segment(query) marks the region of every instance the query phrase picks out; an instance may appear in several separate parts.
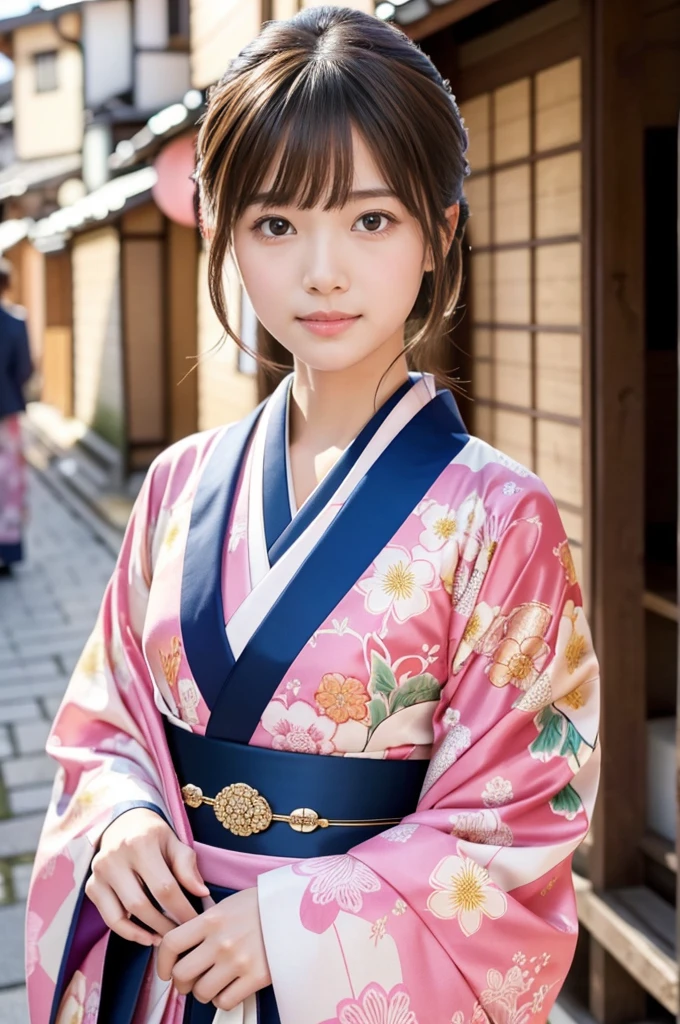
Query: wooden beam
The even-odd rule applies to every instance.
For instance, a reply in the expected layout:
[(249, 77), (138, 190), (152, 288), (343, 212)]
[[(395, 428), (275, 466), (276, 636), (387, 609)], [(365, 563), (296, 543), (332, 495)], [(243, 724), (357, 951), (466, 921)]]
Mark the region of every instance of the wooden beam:
[[(582, 0), (581, 13), (585, 46), (583, 63), (584, 171), (584, 220), (590, 238), (583, 254), (589, 318), (592, 443), (591, 488), (592, 614), (596, 649), (602, 668), (601, 737), (604, 752), (599, 797), (595, 812), (589, 865), (592, 884), (599, 891), (637, 885), (643, 878), (642, 840), (645, 826), (645, 774), (638, 761), (645, 749), (644, 578), (644, 328), (643, 285), (644, 277), (642, 59), (643, 17), (639, 0)], [(590, 1011), (601, 1024), (617, 1024), (644, 1018), (645, 1006), (641, 977), (603, 941), (607, 933), (601, 928), (591, 944)]]
[(489, 6), (498, 0), (453, 0), (449, 3), (437, 8), (423, 18), (408, 25), (397, 25), (405, 34), (415, 41), (423, 39)]
[[(597, 894), (588, 880), (575, 875), (574, 879), (579, 919), (598, 943), (648, 992), (672, 1013), (678, 1013), (678, 971), (674, 952), (675, 940), (674, 909), (650, 890), (643, 887), (634, 887), (606, 894)], [(631, 1019), (636, 1019), (636, 1015), (631, 1013)]]

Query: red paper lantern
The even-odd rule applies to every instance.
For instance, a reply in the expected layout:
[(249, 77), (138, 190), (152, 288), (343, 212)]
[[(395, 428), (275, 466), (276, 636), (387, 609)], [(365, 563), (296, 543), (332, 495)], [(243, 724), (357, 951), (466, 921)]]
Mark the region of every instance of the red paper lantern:
[(163, 148), (155, 159), (154, 166), (158, 175), (158, 179), (152, 190), (153, 197), (160, 210), (172, 220), (184, 226), (195, 227), (196, 223), (194, 204), (195, 183), (191, 178), (195, 168), (195, 134), (185, 134), (174, 139)]

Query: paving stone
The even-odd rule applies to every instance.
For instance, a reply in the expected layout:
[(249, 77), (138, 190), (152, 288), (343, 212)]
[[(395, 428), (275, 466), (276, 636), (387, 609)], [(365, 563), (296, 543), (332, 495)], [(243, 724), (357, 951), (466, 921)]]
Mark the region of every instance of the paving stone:
[(46, 709), (50, 721), (52, 721), (56, 715), (62, 701), (62, 696), (49, 696), (44, 698), (43, 703)]
[[(44, 819), (44, 813), (35, 813), (35, 814), (14, 818), (5, 819), (0, 822), (0, 857), (10, 857), (31, 854), (35, 851)], [(2, 952), (0, 948), (0, 964), (2, 959)], [(0, 923), (0, 938), (2, 925)]]
[(52, 782), (56, 769), (56, 763), (46, 754), (35, 754), (19, 758), (9, 759), (3, 762), (2, 773), (6, 786), (11, 789), (21, 786), (26, 786)]
[(10, 809), (13, 815), (21, 815), (40, 811), (45, 813), (50, 800), (52, 789), (51, 783), (8, 790), (8, 794)]
[(50, 729), (50, 723), (42, 719), (38, 721), (16, 723), (14, 729), (14, 733), (18, 747), (18, 751), (20, 755), (37, 753), (44, 751), (45, 745)]
[[(0, 988), (20, 985), (24, 980), (24, 925), (25, 907), (23, 902), (0, 907)], [(0, 1012), (0, 1020), (6, 1024), (6, 1017)]]
[(55, 664), (55, 671), (52, 678), (35, 680), (31, 678), (24, 683), (17, 683), (7, 686), (0, 682), (0, 700), (15, 701), (27, 697), (42, 697), (46, 700), (57, 700), (57, 706), (69, 680), (64, 673), (58, 670)]
[(0, 1021), (4, 1024), (29, 1024), (27, 1000), (25, 987), (22, 986), (5, 989), (0, 992)]
[(27, 701), (2, 701), (2, 689), (0, 686), (0, 722), (9, 723), (34, 720), (41, 717), (39, 708), (35, 700)]
[(0, 758), (12, 757), (14, 753), (8, 730), (5, 726), (0, 726)]
[(27, 899), (32, 870), (32, 865), (27, 863), (13, 864), (11, 871), (12, 879), (12, 883), (15, 899), (23, 901)]

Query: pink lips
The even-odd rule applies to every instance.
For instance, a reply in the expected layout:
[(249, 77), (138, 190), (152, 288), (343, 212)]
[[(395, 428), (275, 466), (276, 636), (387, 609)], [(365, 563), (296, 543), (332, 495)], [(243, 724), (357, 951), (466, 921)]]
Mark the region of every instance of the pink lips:
[(360, 317), (333, 310), (331, 311), (316, 311), (304, 317), (297, 318), (309, 330), (319, 336), (331, 336), (346, 330)]

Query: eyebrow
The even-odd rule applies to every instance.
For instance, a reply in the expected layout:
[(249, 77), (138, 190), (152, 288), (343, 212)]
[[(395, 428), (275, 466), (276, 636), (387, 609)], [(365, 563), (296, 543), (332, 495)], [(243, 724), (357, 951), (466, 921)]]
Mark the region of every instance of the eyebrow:
[[(348, 197), (348, 201), (355, 201), (378, 198), (398, 198), (395, 192), (388, 188), (380, 187), (366, 189), (356, 190), (349, 193)], [(251, 205), (273, 206), (277, 204), (272, 200), (272, 192), (263, 192), (255, 195), (251, 201)]]

